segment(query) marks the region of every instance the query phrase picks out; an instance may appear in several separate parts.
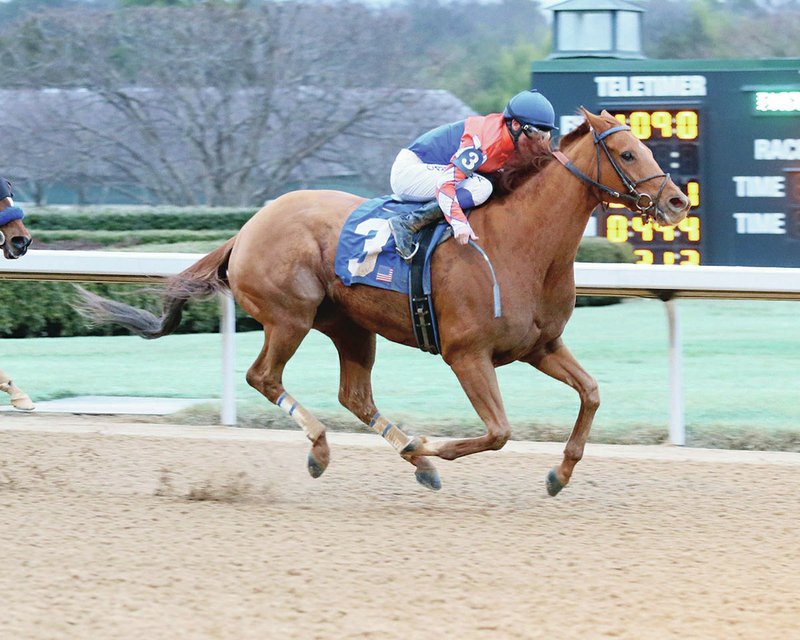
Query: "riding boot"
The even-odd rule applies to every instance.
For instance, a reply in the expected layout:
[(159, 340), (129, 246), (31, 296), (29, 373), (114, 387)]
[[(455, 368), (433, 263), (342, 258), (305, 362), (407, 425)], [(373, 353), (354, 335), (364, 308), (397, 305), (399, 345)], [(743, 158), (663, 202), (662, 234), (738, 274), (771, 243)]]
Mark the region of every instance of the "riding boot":
[(388, 219), (390, 229), (394, 238), (398, 254), (406, 261), (410, 261), (419, 249), (419, 244), (415, 242), (413, 238), (414, 234), (430, 224), (442, 218), (443, 214), (436, 201), (430, 201), (411, 213), (398, 215)]

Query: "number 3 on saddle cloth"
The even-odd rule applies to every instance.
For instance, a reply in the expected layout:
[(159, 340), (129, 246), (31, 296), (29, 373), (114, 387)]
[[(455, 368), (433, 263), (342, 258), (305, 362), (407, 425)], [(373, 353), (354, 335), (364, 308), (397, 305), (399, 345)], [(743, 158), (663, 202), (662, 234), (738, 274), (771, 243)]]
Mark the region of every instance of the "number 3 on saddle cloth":
[[(395, 250), (395, 243), (387, 220), (395, 215), (410, 213), (426, 203), (405, 203), (396, 201), (390, 195), (369, 200), (356, 209), (346, 221), (340, 236), (335, 261), (335, 272), (345, 285), (362, 284), (404, 293), (409, 295), (414, 332), (421, 350), (435, 354), (439, 353), (439, 342), (435, 316), (431, 299), (430, 258), (449, 226), (443, 219), (438, 225), (431, 225), (415, 235), (415, 241), (420, 242), (420, 249), (409, 266)], [(425, 244), (428, 237), (431, 242)]]

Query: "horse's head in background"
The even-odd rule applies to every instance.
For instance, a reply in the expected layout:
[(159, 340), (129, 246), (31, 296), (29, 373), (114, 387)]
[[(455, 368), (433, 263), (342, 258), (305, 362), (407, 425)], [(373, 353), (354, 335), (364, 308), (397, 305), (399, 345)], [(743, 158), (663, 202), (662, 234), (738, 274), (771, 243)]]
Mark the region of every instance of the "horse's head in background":
[[(653, 220), (661, 225), (674, 226), (686, 217), (691, 207), (689, 199), (675, 184), (656, 162), (650, 149), (630, 132), (630, 127), (621, 123), (604, 110), (598, 116), (582, 108), (586, 120), (577, 129), (563, 137), (560, 143), (561, 149), (552, 155), (577, 177), (594, 189), (599, 201), (622, 204), (632, 211), (640, 214), (645, 221)], [(593, 148), (577, 144), (589, 131), (592, 135)]]
[(25, 254), (31, 242), (31, 236), (22, 221), (24, 215), (21, 209), (15, 206), (13, 200), (13, 194), (11, 190), (11, 183), (4, 178), (0, 177), (0, 243), (5, 259), (15, 259)]

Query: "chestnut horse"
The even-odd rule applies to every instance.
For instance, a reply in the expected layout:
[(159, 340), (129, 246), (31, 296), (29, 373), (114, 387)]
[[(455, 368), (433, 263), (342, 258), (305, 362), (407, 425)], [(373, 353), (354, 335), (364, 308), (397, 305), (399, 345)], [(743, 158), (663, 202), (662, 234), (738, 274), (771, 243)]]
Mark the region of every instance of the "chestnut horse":
[(312, 327), (331, 337), (340, 358), (340, 402), (363, 422), (377, 431), (414, 467), (418, 482), (435, 490), (441, 485), (430, 456), (451, 460), (481, 451), (501, 449), (512, 434), (496, 379), (495, 367), (520, 360), (573, 387), (580, 397), (580, 409), (561, 463), (547, 474), (546, 487), (553, 496), (567, 484), (582, 454), (599, 401), (598, 384), (581, 366), (560, 338), (575, 304), (574, 259), (590, 214), (600, 200), (626, 204), (663, 225), (675, 225), (687, 215), (690, 201), (660, 169), (650, 150), (609, 114), (594, 115), (584, 110), (585, 122), (563, 138), (556, 152), (543, 145), (524, 167), (512, 166), (502, 176), (508, 187), (472, 213), (470, 220), (501, 284), (502, 317), (493, 317), (492, 280), (481, 253), (447, 240), (432, 257), (432, 289), (440, 336), (442, 357), (453, 370), (487, 431), (480, 437), (433, 441), (408, 435), (379, 412), (372, 399), (371, 376), (378, 334), (398, 343), (416, 347), (406, 295), (366, 286), (345, 287), (333, 271), (338, 238), (347, 216), (365, 200), (354, 195), (330, 191), (298, 191), (284, 195), (258, 211), (232, 239), (169, 281), (162, 317), (84, 292), (80, 307), (96, 321), (114, 321), (149, 339), (171, 333), (180, 321), (181, 309), (189, 298), (229, 289), (239, 304), (264, 326), (264, 346), (246, 375), (248, 383), (294, 418), (312, 443), (307, 468), (315, 478), (327, 468), (330, 453), (323, 424), (287, 392), (281, 380), (284, 367)]
[[(31, 242), (31, 236), (22, 222), (22, 212), (14, 205), (10, 182), (0, 176), (0, 243), (5, 259), (15, 259), (25, 254)], [(11, 379), (4, 371), (0, 370), (0, 390), (9, 394), (13, 407), (22, 410), (32, 410), (34, 406), (29, 396), (16, 386)]]

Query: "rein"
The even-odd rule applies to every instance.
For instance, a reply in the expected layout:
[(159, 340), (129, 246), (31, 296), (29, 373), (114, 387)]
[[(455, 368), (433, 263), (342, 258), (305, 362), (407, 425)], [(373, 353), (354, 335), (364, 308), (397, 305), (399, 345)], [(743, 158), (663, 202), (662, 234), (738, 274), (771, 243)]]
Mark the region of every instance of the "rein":
[[(638, 181), (633, 181), (619, 166), (613, 158), (605, 143), (605, 138), (619, 131), (630, 130), (628, 125), (618, 125), (607, 130), (599, 135), (593, 131), (594, 143), (596, 151), (597, 167), (597, 179), (592, 178), (576, 167), (562, 151), (558, 150), (552, 151), (552, 155), (568, 170), (580, 180), (609, 195), (624, 202), (629, 208), (637, 210), (645, 222), (655, 218), (655, 211), (656, 205), (670, 177), (668, 173), (656, 174)], [(627, 190), (627, 193), (622, 193), (607, 186), (600, 182), (601, 164), (601, 149)], [(659, 178), (664, 178), (655, 198), (646, 193), (638, 192), (637, 187), (644, 183)], [(605, 203), (602, 197), (598, 195), (598, 199), (605, 208)]]

